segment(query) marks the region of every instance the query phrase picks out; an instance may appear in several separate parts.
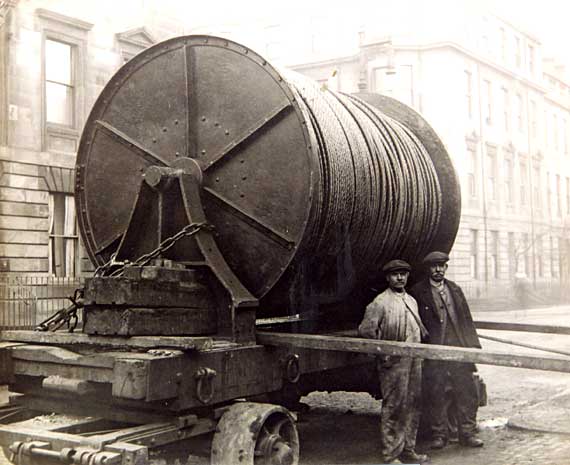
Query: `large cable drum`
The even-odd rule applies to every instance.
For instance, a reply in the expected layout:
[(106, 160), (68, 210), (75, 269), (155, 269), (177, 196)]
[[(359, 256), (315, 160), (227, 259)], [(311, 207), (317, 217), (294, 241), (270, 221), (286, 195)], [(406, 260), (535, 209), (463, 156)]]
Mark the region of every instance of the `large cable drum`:
[[(76, 197), (81, 235), (91, 260), (97, 265), (105, 264), (116, 251), (126, 231), (143, 176), (150, 166), (178, 166), (185, 157), (195, 160), (201, 171), (201, 200), (209, 223), (214, 227), (217, 244), (234, 274), (255, 297), (262, 298), (287, 276), (288, 283), (300, 263), (312, 270), (310, 288), (316, 293), (341, 277), (350, 284), (337, 294), (340, 298), (395, 256), (416, 263), (432, 248), (449, 251), (456, 235), (460, 213), (460, 196), (456, 175), (441, 141), (421, 116), (396, 100), (372, 94), (352, 96), (333, 93), (296, 74), (277, 71), (264, 59), (244, 46), (221, 38), (205, 36), (186, 36), (169, 40), (145, 50), (122, 67), (104, 88), (88, 119), (81, 140), (77, 162)], [(188, 259), (183, 241), (169, 252), (168, 258), (185, 263)], [(147, 244), (150, 250), (159, 244)]]

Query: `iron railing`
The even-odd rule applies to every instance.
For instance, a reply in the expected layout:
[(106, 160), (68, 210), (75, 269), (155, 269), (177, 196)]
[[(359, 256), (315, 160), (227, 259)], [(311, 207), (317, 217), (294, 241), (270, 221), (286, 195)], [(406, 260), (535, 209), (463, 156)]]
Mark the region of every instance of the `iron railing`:
[(39, 323), (60, 309), (69, 305), (68, 297), (73, 295), (75, 289), (83, 285), (83, 279), (78, 277), (54, 277), (18, 275), (20, 276), (0, 276), (0, 329), (33, 329)]

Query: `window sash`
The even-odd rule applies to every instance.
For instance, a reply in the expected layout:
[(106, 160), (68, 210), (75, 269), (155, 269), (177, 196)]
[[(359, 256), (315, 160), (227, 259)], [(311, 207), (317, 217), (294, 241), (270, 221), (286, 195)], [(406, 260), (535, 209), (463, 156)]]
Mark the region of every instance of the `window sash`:
[(50, 231), (49, 232), (49, 254), (50, 272), (54, 275), (60, 277), (69, 277), (76, 276), (79, 272), (79, 259), (78, 255), (79, 249), (79, 240), (77, 232), (77, 226), (75, 210), (75, 204), (73, 196), (60, 193), (54, 193), (49, 196)]
[(74, 46), (61, 41), (55, 40), (48, 37), (45, 41), (44, 60), (44, 67), (45, 117), (47, 123), (70, 127), (74, 127), (76, 123), (75, 118), (75, 74), (74, 69), (75, 55)]

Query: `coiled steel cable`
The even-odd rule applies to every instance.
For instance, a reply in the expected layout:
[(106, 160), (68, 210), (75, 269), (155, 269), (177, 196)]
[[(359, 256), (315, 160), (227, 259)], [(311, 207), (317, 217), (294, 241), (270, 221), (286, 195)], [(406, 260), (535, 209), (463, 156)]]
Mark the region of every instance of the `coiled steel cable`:
[(350, 250), (355, 277), (362, 277), (377, 270), (390, 259), (401, 258), (416, 262), (428, 252), (437, 231), (441, 215), (442, 196), (437, 173), (430, 157), (420, 141), (408, 128), (356, 97), (332, 92), (322, 88), (315, 82), (294, 73), (285, 73), (286, 78), (297, 95), (305, 113), (310, 133), (315, 142), (317, 157), (314, 164), (319, 169), (316, 193), (306, 236), (315, 259), (337, 254), (343, 250)]

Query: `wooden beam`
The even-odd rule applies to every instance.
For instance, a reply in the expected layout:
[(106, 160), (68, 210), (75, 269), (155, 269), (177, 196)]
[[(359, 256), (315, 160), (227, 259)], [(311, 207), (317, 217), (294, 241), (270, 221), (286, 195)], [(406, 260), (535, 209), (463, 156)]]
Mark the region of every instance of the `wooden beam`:
[(311, 349), (401, 356), (437, 360), (465, 362), (552, 371), (570, 372), (570, 358), (515, 354), (511, 352), (493, 351), (478, 349), (415, 343), (409, 343), (338, 336), (303, 334), (291, 334), (261, 331), (257, 331), (257, 342), (264, 345), (298, 347)]
[(56, 345), (83, 345), (104, 347), (108, 347), (118, 349), (144, 349), (163, 348), (183, 350), (205, 350), (210, 348), (213, 344), (212, 337), (160, 336), (139, 336), (127, 337), (95, 336), (82, 333), (70, 333), (66, 331), (56, 332), (22, 331), (0, 331), (0, 341), (10, 341), (26, 343)]
[(477, 329), (501, 330), (510, 331), (518, 331), (531, 332), (555, 334), (563, 334), (570, 335), (570, 327), (564, 326), (541, 325), (537, 324), (511, 323), (488, 321), (475, 321), (475, 325)]

